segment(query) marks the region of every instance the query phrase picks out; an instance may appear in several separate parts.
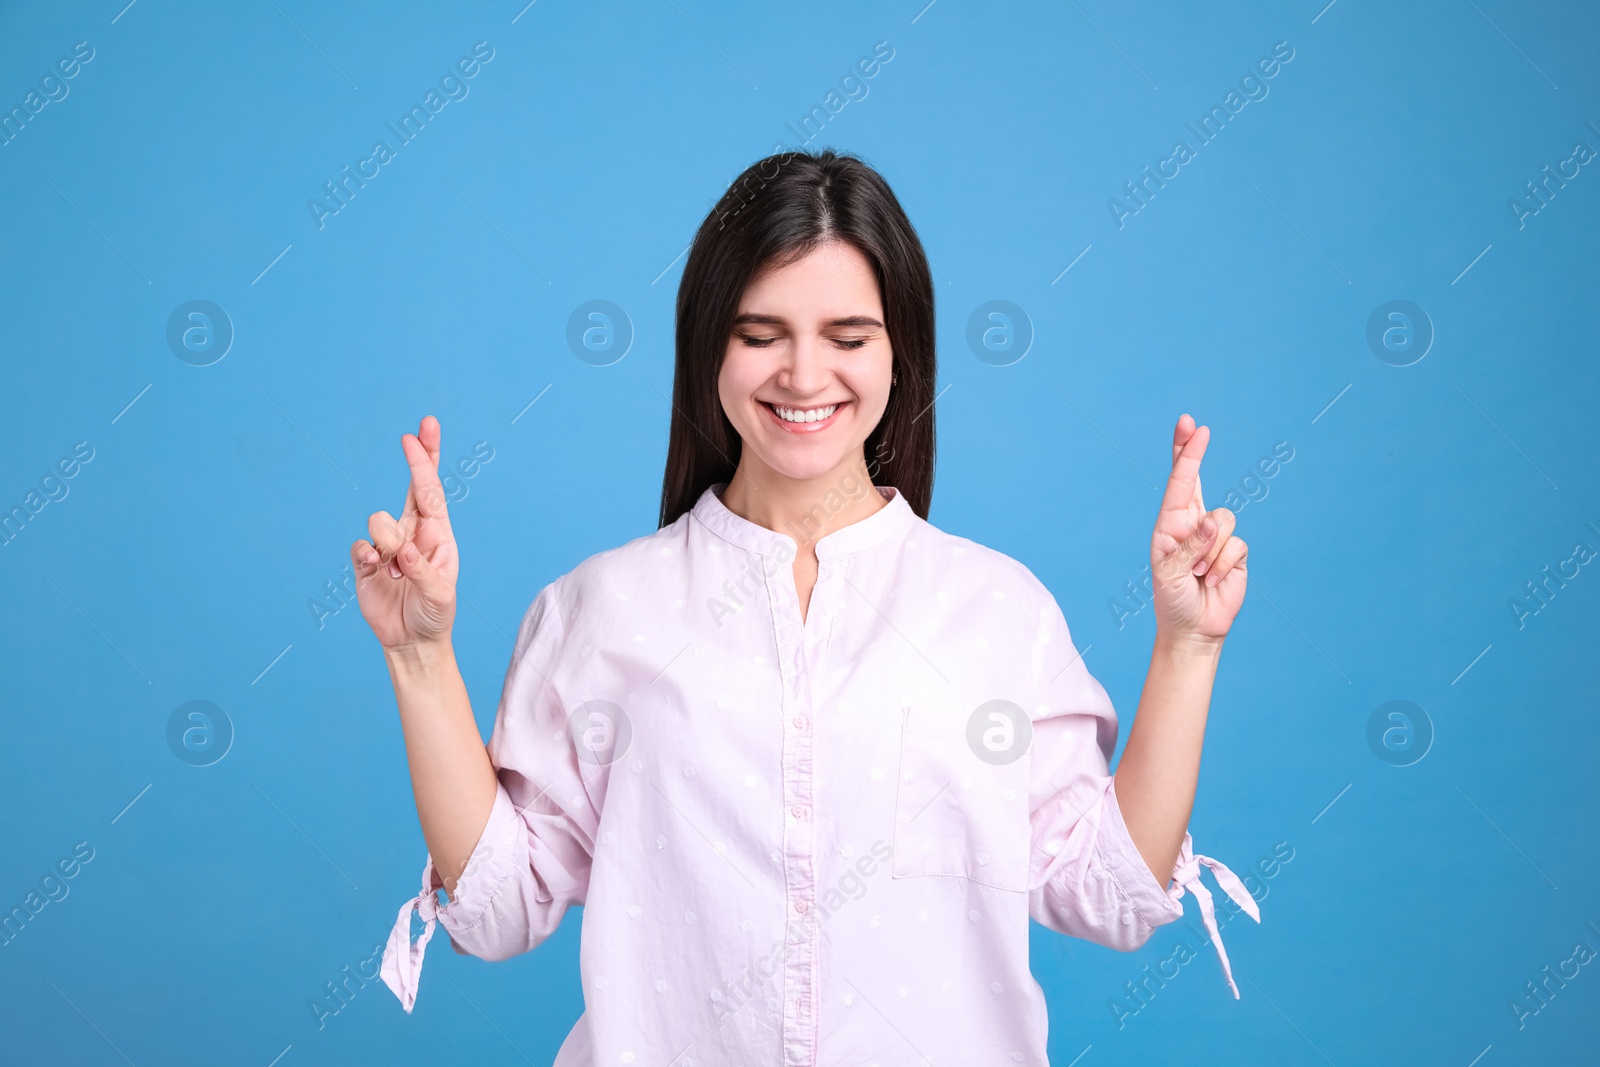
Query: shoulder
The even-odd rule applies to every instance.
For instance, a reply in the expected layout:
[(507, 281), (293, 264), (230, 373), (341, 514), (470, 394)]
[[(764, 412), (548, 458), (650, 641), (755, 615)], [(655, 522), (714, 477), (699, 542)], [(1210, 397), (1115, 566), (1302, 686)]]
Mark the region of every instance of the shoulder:
[(588, 557), (541, 590), (538, 599), (551, 601), (551, 607), (560, 609), (564, 625), (571, 629), (580, 616), (586, 618), (649, 603), (667, 576), (679, 570), (673, 564), (683, 562), (687, 548), (687, 532), (691, 517), (687, 513), (669, 525)]
[(1088, 673), (1071, 630), (1054, 595), (1028, 566), (1002, 551), (923, 523), (908, 541), (907, 556), (915, 556), (926, 543), (930, 549), (916, 576), (927, 580), (929, 588), (939, 590), (937, 608), (959, 628), (976, 629), (987, 637), (987, 645), (997, 656), (1018, 655), (1026, 661), (1035, 685), (1044, 686), (1055, 683), (1080, 685), (1092, 697), (1098, 684)]
[(905, 540), (903, 553), (908, 567), (933, 583), (947, 586), (954, 584), (976, 599), (1002, 602), (1034, 612), (1058, 610), (1053, 595), (1028, 566), (1006, 553), (966, 537), (951, 533), (918, 518)]

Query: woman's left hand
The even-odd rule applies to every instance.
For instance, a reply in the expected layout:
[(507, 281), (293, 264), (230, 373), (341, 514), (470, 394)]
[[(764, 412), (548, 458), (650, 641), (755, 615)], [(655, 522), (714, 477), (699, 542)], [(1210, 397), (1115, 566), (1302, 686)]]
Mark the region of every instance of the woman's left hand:
[(1220, 645), (1241, 606), (1247, 582), (1245, 541), (1232, 535), (1237, 521), (1232, 511), (1222, 506), (1208, 513), (1203, 503), (1199, 475), (1200, 463), (1209, 440), (1209, 427), (1198, 426), (1189, 414), (1182, 415), (1176, 426), (1173, 443), (1173, 465), (1152, 538), (1151, 573), (1158, 635), (1177, 640), (1192, 640)]

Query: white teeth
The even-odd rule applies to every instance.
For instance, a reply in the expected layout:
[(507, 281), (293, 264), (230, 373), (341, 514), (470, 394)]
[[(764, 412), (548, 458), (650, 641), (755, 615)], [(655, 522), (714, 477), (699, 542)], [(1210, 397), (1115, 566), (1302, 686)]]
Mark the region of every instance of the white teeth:
[(797, 423), (807, 423), (826, 419), (836, 411), (838, 404), (814, 409), (796, 409), (773, 405), (773, 410), (785, 421)]

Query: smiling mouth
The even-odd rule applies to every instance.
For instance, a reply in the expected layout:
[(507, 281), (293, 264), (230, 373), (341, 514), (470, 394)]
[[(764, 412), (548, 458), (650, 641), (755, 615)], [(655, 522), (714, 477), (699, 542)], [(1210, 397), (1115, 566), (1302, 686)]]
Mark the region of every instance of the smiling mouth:
[(849, 402), (843, 402), (806, 408), (799, 408), (762, 401), (757, 401), (768, 410), (775, 422), (787, 432), (810, 433), (824, 429), (835, 421), (839, 413)]
[(822, 421), (834, 414), (841, 404), (834, 404), (808, 408), (797, 408), (762, 402), (782, 420), (792, 423), (806, 423)]

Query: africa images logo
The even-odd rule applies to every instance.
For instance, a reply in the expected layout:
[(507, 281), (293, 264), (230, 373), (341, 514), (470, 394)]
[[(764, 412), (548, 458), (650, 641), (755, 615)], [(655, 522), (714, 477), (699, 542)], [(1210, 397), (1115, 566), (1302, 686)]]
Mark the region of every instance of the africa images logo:
[[(468, 81), (495, 57), (495, 50), (484, 40), (473, 45), (472, 55), (459, 58), (453, 68), (446, 71), (438, 80), (438, 89), (429, 88), (420, 104), (414, 103), (398, 120), (398, 128), (394, 122), (386, 123), (386, 128), (395, 136), (398, 148), (407, 145), (451, 102), (464, 100), (470, 92)], [(348, 163), (343, 165), (337, 182), (330, 180), (323, 183), (327, 200), (314, 197), (308, 198), (307, 205), (319, 231), (325, 228), (327, 218), (339, 214), (365, 185), (381, 173), (381, 168), (397, 157), (397, 150), (382, 139), (373, 144), (369, 156), (358, 161), (354, 173)]]
[(1270, 93), (1269, 81), (1296, 56), (1295, 50), (1285, 39), (1274, 43), (1271, 56), (1262, 56), (1238, 81), (1238, 91), (1229, 89), (1220, 105), (1214, 105), (1197, 120), (1185, 123), (1197, 146), (1192, 148), (1185, 139), (1175, 140), (1169, 155), (1157, 161), (1154, 171), (1148, 163), (1141, 168), (1141, 177), (1124, 183), (1125, 200), (1112, 197), (1107, 200), (1108, 210), (1119, 231), (1125, 227), (1127, 219), (1140, 213), (1169, 181), (1178, 177), (1182, 168), (1198, 156), (1197, 148), (1207, 145), (1223, 132), (1230, 120), (1244, 110), (1249, 103), (1264, 100)]

